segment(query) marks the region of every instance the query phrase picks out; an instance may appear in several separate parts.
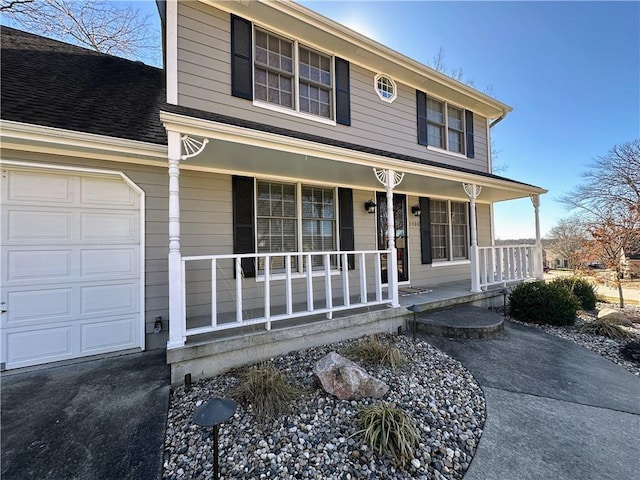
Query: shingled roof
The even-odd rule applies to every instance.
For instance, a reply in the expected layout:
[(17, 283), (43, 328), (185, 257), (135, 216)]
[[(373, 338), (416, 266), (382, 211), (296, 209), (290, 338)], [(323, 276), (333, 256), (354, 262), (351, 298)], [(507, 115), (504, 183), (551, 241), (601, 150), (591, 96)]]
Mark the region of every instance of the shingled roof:
[(166, 132), (159, 118), (159, 111), (166, 101), (164, 71), (138, 62), (112, 56), (3, 26), (0, 29), (1, 42), (0, 99), (0, 115), (2, 119), (69, 130), (167, 145)]

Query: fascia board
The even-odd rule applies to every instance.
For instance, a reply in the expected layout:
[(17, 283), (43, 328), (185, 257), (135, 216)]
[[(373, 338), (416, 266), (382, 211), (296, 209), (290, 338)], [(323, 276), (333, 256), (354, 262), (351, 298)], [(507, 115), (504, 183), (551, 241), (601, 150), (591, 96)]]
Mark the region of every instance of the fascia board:
[(414, 163), (382, 156), (309, 141), (272, 133), (258, 131), (244, 127), (240, 127), (169, 112), (161, 111), (160, 118), (166, 129), (179, 132), (184, 134), (272, 149), (303, 155), (313, 155), (341, 162), (354, 164), (381, 169), (392, 169), (405, 173), (479, 185), (499, 189), (514, 191), (520, 191), (526, 194), (542, 194), (548, 192), (538, 187), (520, 184), (520, 183), (457, 171), (435, 166)]

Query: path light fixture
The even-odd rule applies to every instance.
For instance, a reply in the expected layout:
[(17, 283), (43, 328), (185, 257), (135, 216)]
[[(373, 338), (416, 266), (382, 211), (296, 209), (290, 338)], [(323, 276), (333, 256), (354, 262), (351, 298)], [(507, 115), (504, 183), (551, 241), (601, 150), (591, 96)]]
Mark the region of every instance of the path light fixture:
[(415, 205), (411, 207), (411, 211), (413, 215), (419, 217), (421, 214), (422, 213), (422, 209), (420, 205), (418, 204)]
[(376, 203), (374, 203), (372, 199), (369, 199), (366, 203), (365, 201), (364, 207), (367, 212), (368, 213), (372, 214), (375, 213)]
[(413, 312), (413, 320), (412, 337), (415, 342), (416, 339), (417, 317), (417, 313), (419, 313), (424, 312), (420, 306), (416, 305), (412, 305), (406, 308), (410, 311)]
[(501, 289), (500, 292), (503, 296), (503, 318), (506, 318), (507, 314), (507, 297), (510, 293), (509, 289), (505, 287), (506, 288)]
[(236, 403), (232, 399), (218, 398), (217, 397), (210, 400), (196, 409), (193, 418), (194, 423), (201, 426), (209, 426), (213, 427), (213, 456), (214, 478), (219, 480), (219, 467), (218, 462), (219, 450), (218, 442), (219, 424), (223, 423), (233, 416), (237, 407)]

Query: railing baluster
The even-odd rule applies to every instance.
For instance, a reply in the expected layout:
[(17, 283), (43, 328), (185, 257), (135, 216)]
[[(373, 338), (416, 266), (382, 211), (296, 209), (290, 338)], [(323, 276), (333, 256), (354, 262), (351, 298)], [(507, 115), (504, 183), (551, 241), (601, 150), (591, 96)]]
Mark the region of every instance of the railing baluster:
[(343, 293), (344, 305), (349, 307), (351, 303), (350, 300), (349, 278), (348, 273), (349, 268), (348, 261), (348, 255), (345, 253), (343, 253), (341, 262), (342, 266), (342, 273)]
[(271, 280), (270, 269), (271, 257), (267, 256), (265, 259), (264, 278), (264, 310), (265, 326), (266, 330), (271, 330), (270, 313), (270, 300)]
[(211, 261), (211, 326), (216, 328), (217, 322), (217, 263), (214, 257)]
[(312, 276), (311, 255), (307, 253), (306, 258), (306, 278), (307, 300), (307, 310), (310, 312), (314, 311), (313, 296), (313, 285)]
[(359, 256), (359, 273), (360, 291), (360, 295), (361, 299), (360, 300), (363, 304), (368, 302), (367, 288), (366, 271), (366, 264), (365, 253), (361, 253)]
[(330, 257), (329, 253), (322, 256), (324, 260), (325, 286), (326, 295), (325, 306), (329, 311), (327, 314), (327, 318), (331, 319), (333, 313), (332, 286), (330, 270)]
[(187, 331), (187, 310), (186, 287), (186, 261), (183, 259), (181, 259), (181, 267), (182, 273), (181, 271), (182, 282), (183, 282), (181, 295), (182, 299), (182, 319), (183, 327), (182, 331), (185, 332)]
[(286, 286), (285, 284), (286, 294), (286, 311), (289, 316), (293, 313), (292, 302), (292, 292), (291, 269), (291, 255), (287, 254), (285, 257), (285, 278)]
[(486, 287), (488, 282), (487, 267), (486, 257), (487, 253), (486, 249), (480, 247), (479, 251), (480, 271), (480, 287)]
[[(381, 268), (381, 253), (378, 252), (375, 256), (375, 289), (376, 301), (382, 301), (382, 291)], [(392, 293), (388, 291), (388, 297), (391, 298)], [(387, 259), (390, 254), (391, 253), (387, 253)], [(387, 262), (387, 267), (388, 267), (390, 262)], [(387, 275), (389, 275), (388, 268), (387, 269)]]
[(241, 323), (243, 319), (242, 310), (242, 280), (243, 274), (240, 257), (236, 257), (235, 261), (236, 281), (236, 297), (235, 301), (236, 305), (236, 322)]

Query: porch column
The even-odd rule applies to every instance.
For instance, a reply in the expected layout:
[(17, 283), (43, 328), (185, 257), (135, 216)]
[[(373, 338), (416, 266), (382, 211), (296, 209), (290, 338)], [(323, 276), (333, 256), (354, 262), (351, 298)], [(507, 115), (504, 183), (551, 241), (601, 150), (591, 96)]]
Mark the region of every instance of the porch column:
[(391, 304), (394, 308), (399, 306), (398, 282), (397, 271), (397, 252), (395, 244), (395, 219), (393, 205), (393, 191), (396, 186), (400, 184), (404, 177), (404, 173), (398, 173), (393, 170), (378, 170), (374, 168), (374, 171), (379, 182), (385, 185), (386, 190), (387, 210), (387, 247), (390, 251), (387, 260), (387, 275), (389, 294), (391, 300)]
[(476, 206), (476, 200), (480, 193), (482, 187), (471, 184), (463, 183), (463, 187), (470, 201), (470, 231), (471, 243), (470, 250), (471, 272), (471, 292), (476, 293), (481, 292), (480, 281), (479, 248), (478, 246), (477, 235)]
[(169, 185), (169, 251), (168, 262), (169, 284), (169, 339), (167, 345), (167, 349), (185, 346), (185, 320), (183, 316), (183, 284), (180, 245), (180, 216), (179, 193), (179, 177), (181, 154), (181, 137), (180, 132), (168, 131), (168, 163)]
[(530, 195), (531, 200), (534, 208), (535, 224), (536, 241), (535, 242), (535, 256), (533, 260), (534, 273), (535, 277), (541, 280), (545, 279), (544, 278), (543, 267), (543, 258), (542, 251), (540, 230), (539, 213), (539, 208), (540, 202), (539, 195)]

